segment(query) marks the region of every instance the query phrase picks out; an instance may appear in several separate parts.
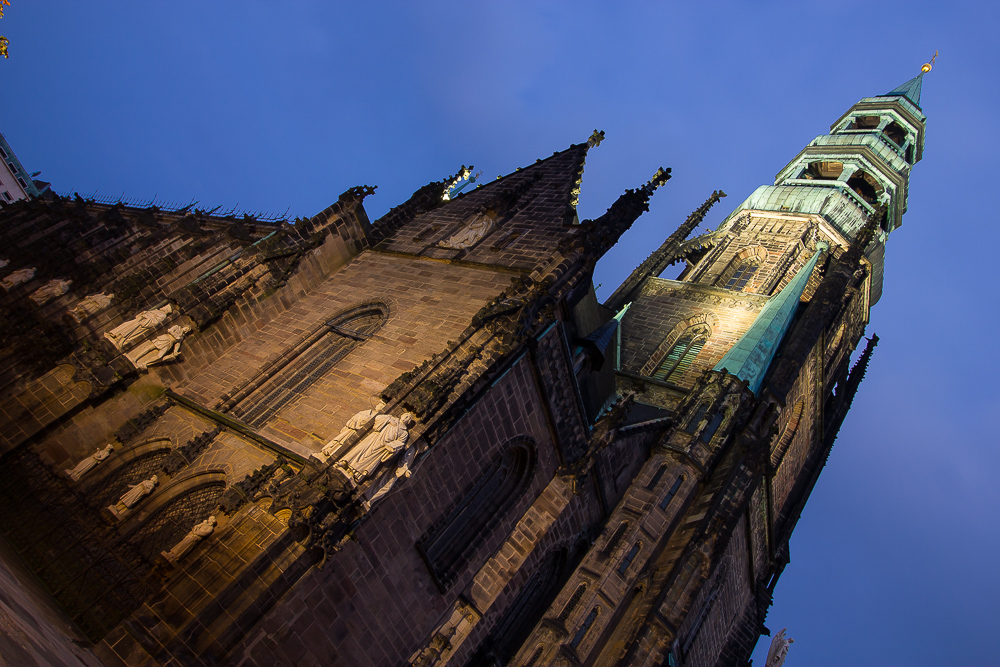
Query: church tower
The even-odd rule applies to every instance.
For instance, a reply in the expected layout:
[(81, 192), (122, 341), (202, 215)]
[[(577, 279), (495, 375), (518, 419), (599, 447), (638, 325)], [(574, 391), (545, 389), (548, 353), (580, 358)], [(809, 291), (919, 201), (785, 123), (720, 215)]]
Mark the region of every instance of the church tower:
[[(779, 171), (774, 184), (759, 187), (711, 233), (685, 240), (720, 194), (716, 193), (622, 283), (604, 305), (621, 316), (615, 380), (620, 395), (634, 396), (636, 406), (618, 434), (654, 433), (649, 455), (607, 520), (605, 527), (520, 651), (515, 665), (746, 665), (764, 625), (777, 579), (788, 562), (788, 541), (863, 376), (877, 338), (872, 335), (854, 368), (849, 361), (869, 322), (869, 309), (881, 296), (886, 242), (906, 211), (909, 169), (922, 158), (925, 118), (918, 104), (926, 64), (919, 75), (888, 93), (859, 101)], [(657, 277), (667, 266), (682, 260), (687, 267), (676, 281)]]
[[(323, 664), (360, 666), (745, 665), (761, 633), (777, 579), (788, 562), (788, 539), (835, 440), (878, 338), (850, 365), (881, 291), (886, 242), (905, 212), (909, 169), (923, 156), (922, 74), (885, 95), (862, 99), (707, 235), (688, 237), (725, 193), (717, 190), (601, 304), (592, 285), (596, 263), (647, 209), (650, 198), (670, 181), (669, 168), (622, 194), (597, 219), (580, 221), (576, 208), (586, 160), (604, 139), (602, 132), (494, 181), (465, 189), (471, 167), (426, 185), (379, 219), (370, 221), (363, 203), (374, 187), (355, 186), (314, 217), (292, 221), (41, 194), (0, 206), (0, 466), (0, 529), (11, 548), (0, 550), (0, 577), (40, 582), (10, 613), (52, 638), (48, 650), (122, 666)], [(677, 261), (686, 267), (677, 281), (658, 276)]]

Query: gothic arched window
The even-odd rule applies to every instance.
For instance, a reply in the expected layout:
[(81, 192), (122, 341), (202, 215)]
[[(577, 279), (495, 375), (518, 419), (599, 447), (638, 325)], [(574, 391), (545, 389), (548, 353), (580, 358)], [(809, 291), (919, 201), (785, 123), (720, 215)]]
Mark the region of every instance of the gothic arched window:
[(746, 285), (755, 274), (759, 266), (755, 260), (742, 260), (735, 268), (724, 284), (724, 288), (736, 291), (743, 291)]
[(768, 257), (768, 251), (760, 245), (741, 249), (716, 280), (715, 285), (732, 291), (743, 291), (752, 284), (752, 280)]
[(688, 330), (676, 341), (670, 351), (663, 359), (652, 375), (654, 379), (675, 383), (679, 382), (683, 377), (708, 340), (709, 334), (708, 328), (704, 326), (697, 326)]
[(526, 438), (513, 441), (504, 450), (466, 491), (456, 505), (418, 542), (417, 546), (443, 592), (451, 585), (471, 554), (489, 532), (490, 524), (507, 512), (528, 485), (534, 466), (534, 445)]
[(565, 579), (567, 556), (566, 549), (555, 549), (548, 553), (494, 627), (490, 634), (465, 667), (483, 667), (508, 664), (528, 637), (537, 622), (557, 594)]
[(234, 413), (248, 424), (258, 429), (329, 371), (351, 351), (372, 337), (384, 324), (388, 317), (388, 308), (380, 304), (371, 304), (352, 309), (325, 322), (311, 332), (296, 346), (286, 352), (275, 365), (262, 371), (258, 377), (249, 382), (250, 388), (241, 390), (243, 396), (238, 399)]

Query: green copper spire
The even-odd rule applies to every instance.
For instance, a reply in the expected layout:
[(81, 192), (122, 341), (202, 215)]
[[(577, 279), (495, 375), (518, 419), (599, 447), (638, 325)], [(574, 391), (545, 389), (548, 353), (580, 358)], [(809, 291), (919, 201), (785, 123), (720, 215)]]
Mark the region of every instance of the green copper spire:
[(920, 74), (899, 86), (893, 90), (885, 94), (884, 97), (897, 96), (903, 96), (907, 98), (919, 107), (922, 85), (922, 80), (925, 73), (923, 70)]
[(822, 251), (829, 247), (821, 241), (817, 246), (817, 250), (806, 264), (785, 287), (780, 293), (771, 298), (761, 311), (750, 328), (741, 338), (734, 347), (729, 350), (713, 369), (717, 371), (726, 371), (746, 382), (755, 395), (759, 390), (765, 374), (788, 328), (800, 299)]

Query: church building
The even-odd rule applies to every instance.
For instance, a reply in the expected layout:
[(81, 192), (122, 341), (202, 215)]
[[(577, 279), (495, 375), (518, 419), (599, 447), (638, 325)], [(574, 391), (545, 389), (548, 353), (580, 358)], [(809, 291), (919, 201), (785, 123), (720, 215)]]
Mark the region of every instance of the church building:
[[(598, 159), (602, 132), (494, 181), (469, 186), (471, 167), (424, 187), (374, 222), (364, 211), (370, 186), (353, 187), (314, 217), (289, 221), (59, 196), (46, 189), (0, 205), (0, 462), (0, 580), (0, 611), (35, 628), (25, 642), (54, 663), (122, 666), (293, 665), (515, 667), (613, 665), (746, 666), (762, 634), (793, 531), (866, 370), (877, 336), (865, 337), (870, 311), (881, 297), (886, 243), (906, 212), (909, 171), (922, 157), (925, 121), (919, 101), (926, 64), (918, 76), (886, 94), (860, 100), (707, 234), (691, 235), (725, 193), (716, 190), (601, 304), (592, 283), (596, 263), (647, 210), (651, 196), (670, 196), (670, 170), (650, 165), (651, 180), (625, 192), (597, 219), (580, 221), (576, 209), (587, 157)], [(685, 267), (675, 281), (658, 277), (677, 262)]]

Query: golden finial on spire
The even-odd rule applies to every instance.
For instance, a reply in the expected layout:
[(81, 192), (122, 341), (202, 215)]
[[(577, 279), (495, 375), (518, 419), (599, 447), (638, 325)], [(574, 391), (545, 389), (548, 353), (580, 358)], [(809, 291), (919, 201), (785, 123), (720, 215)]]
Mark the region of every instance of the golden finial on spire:
[(931, 71), (934, 63), (938, 55), (938, 51), (936, 49), (935, 53), (929, 62), (924, 64), (921, 68), (921, 72), (925, 73)]

